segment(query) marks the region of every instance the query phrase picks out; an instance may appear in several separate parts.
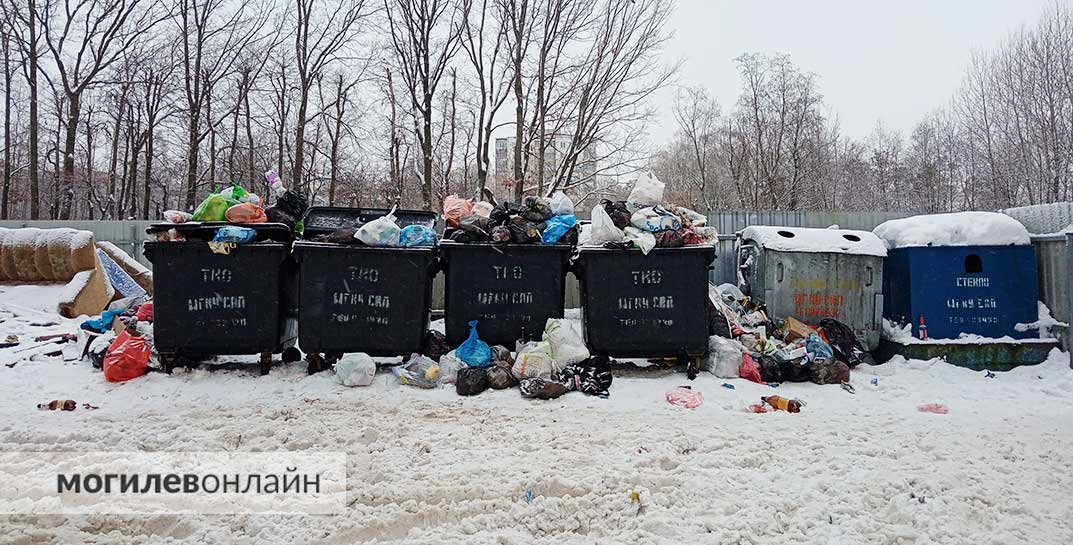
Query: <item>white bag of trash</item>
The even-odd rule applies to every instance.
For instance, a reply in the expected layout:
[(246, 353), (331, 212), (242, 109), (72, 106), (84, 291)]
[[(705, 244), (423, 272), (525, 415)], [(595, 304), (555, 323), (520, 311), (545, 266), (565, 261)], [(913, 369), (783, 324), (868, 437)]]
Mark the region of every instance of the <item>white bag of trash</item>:
[(564, 366), (581, 362), (589, 358), (590, 354), (580, 334), (574, 327), (572, 321), (564, 319), (557, 319), (553, 318), (547, 320), (543, 336), (543, 340), (548, 342), (551, 356), (557, 365)]
[(739, 369), (742, 359), (741, 355), (746, 351), (745, 347), (738, 341), (717, 336), (710, 336), (709, 341), (709, 355), (706, 361), (706, 370), (719, 378), (739, 378)]
[(632, 190), (627, 198), (627, 205), (631, 212), (650, 206), (655, 206), (662, 203), (665, 188), (665, 184), (659, 181), (656, 176), (648, 172), (642, 172), (638, 177)]
[(645, 231), (632, 226), (628, 226), (624, 229), (626, 239), (630, 241), (646, 255), (656, 246), (656, 240), (654, 234), (648, 231)]
[(393, 208), (387, 215), (368, 222), (361, 226), (353, 237), (366, 245), (371, 246), (398, 246), (399, 242), (401, 229), (396, 223), (394, 213), (396, 208)]
[(545, 341), (527, 343), (520, 348), (511, 371), (517, 379), (540, 377), (541, 378), (550, 378), (560, 370), (551, 354), (549, 342)]
[(456, 382), (458, 370), (468, 366), (456, 356), (455, 350), (451, 350), (450, 352), (442, 356), (439, 361), (440, 369), (440, 381), (445, 384), (453, 384)]
[(373, 382), (376, 372), (376, 365), (372, 357), (365, 353), (353, 353), (344, 355), (335, 365), (335, 371), (336, 377), (343, 385), (352, 387), (357, 386), (368, 386)]
[(556, 191), (549, 199), (549, 204), (552, 211), (553, 215), (574, 215), (574, 203), (566, 194), (561, 191)]
[[(591, 223), (582, 233), (590, 233), (588, 237), (588, 244), (595, 245), (602, 245), (608, 242), (622, 242), (625, 237), (623, 231), (616, 226), (602, 204), (597, 204), (593, 209), (591, 215)], [(579, 244), (582, 242), (579, 237)]]

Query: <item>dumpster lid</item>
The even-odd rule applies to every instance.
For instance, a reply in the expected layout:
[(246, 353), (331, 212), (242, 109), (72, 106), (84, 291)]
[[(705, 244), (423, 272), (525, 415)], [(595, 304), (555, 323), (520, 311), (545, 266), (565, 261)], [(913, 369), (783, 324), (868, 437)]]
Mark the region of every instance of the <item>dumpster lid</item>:
[(738, 233), (742, 239), (754, 241), (765, 249), (790, 252), (825, 253), (837, 253), (883, 257), (887, 255), (886, 248), (881, 240), (872, 232), (841, 229), (832, 229), (772, 226), (750, 226)]
[[(308, 209), (303, 219), (304, 227), (304, 238), (310, 238), (323, 234), (329, 234), (337, 229), (345, 227), (357, 228), (372, 220), (385, 216), (389, 213), (391, 209), (379, 208), (355, 208), (343, 207), (315, 206)], [(400, 228), (412, 225), (422, 225), (433, 228), (437, 218), (436, 212), (414, 210), (405, 210), (399, 209), (394, 212), (397, 224)]]
[(254, 242), (274, 241), (284, 243), (291, 243), (293, 239), (293, 232), (287, 225), (279, 223), (266, 223), (244, 224), (224, 222), (186, 222), (184, 223), (160, 223), (152, 224), (145, 229), (147, 234), (157, 233), (174, 229), (188, 238), (210, 240), (214, 237), (216, 230), (225, 226), (235, 226), (253, 229), (257, 231), (257, 237)]
[(992, 246), (1025, 245), (1031, 244), (1030, 236), (1027, 230), (1019, 221), (1003, 213), (974, 211), (942, 214), (922, 215), (888, 221), (875, 228), (874, 233), (881, 238), (889, 249), (908, 247), (939, 246)]

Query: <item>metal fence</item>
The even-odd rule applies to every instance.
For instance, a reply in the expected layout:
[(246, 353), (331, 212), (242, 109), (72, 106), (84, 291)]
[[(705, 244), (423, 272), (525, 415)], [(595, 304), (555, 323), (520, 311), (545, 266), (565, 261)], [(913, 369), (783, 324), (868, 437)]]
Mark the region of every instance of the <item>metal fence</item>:
[[(1055, 319), (1069, 324), (1073, 311), (1073, 233), (1033, 236), (1032, 241), (1036, 253), (1037, 281), (1040, 301), (1047, 305)], [(1070, 350), (1073, 346), (1073, 340), (1067, 331), (1062, 337), (1065, 349)]]

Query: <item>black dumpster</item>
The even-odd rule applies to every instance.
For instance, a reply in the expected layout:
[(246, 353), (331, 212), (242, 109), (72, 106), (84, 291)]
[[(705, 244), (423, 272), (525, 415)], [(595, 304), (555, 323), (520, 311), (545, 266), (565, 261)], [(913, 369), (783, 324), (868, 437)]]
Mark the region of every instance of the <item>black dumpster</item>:
[(181, 242), (145, 242), (143, 253), (154, 265), (154, 342), (166, 370), (203, 358), (218, 355), (261, 354), (261, 374), (268, 374), (273, 354), (284, 352), (284, 361), (296, 361), (300, 357), (293, 347), (297, 336), (295, 279), (295, 264), (290, 258), (292, 234), (287, 226), (280, 224), (257, 224), (241, 225), (257, 230), (258, 235), (253, 243), (238, 245), (225, 254), (213, 252), (208, 245), (217, 229), (227, 223), (191, 223), (187, 224), (154, 224), (146, 230), (151, 234), (174, 229), (187, 239)]
[(708, 277), (709, 268), (716, 256), (713, 246), (688, 246), (679, 248), (655, 248), (647, 256), (637, 249), (581, 248), (574, 269), (580, 283), (584, 332), (585, 342), (592, 353), (614, 357), (697, 357), (707, 353), (709, 332)]
[(512, 347), (519, 338), (541, 338), (548, 318), (563, 318), (565, 277), (573, 246), (566, 245), (484, 244), (468, 244), (440, 241), (440, 253), (445, 275), (445, 311), (446, 335), (450, 345), (458, 345), (469, 335), (468, 321), (479, 320), (478, 333), (484, 342)]
[[(435, 247), (373, 247), (301, 240), (294, 244), (294, 253), (299, 269), (299, 345), (307, 354), (310, 372), (319, 370), (324, 362), (330, 365), (346, 352), (364, 352), (373, 356), (405, 356), (420, 349), (422, 339), (428, 328), (431, 302), (432, 280), (437, 270)], [(387, 214), (389, 210), (312, 207), (304, 218), (306, 238), (328, 233), (340, 227), (356, 227)], [(395, 212), (396, 222), (400, 227), (416, 224), (432, 227), (437, 219), (434, 212), (400, 210)]]

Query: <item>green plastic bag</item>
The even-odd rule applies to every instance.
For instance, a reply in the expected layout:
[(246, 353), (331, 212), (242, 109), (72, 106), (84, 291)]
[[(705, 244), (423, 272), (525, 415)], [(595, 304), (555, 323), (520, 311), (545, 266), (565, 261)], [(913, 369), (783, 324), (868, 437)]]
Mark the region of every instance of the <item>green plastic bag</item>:
[(192, 221), (201, 222), (226, 221), (225, 215), (228, 208), (234, 204), (218, 193), (213, 193), (208, 196), (196, 209), (192, 217)]

